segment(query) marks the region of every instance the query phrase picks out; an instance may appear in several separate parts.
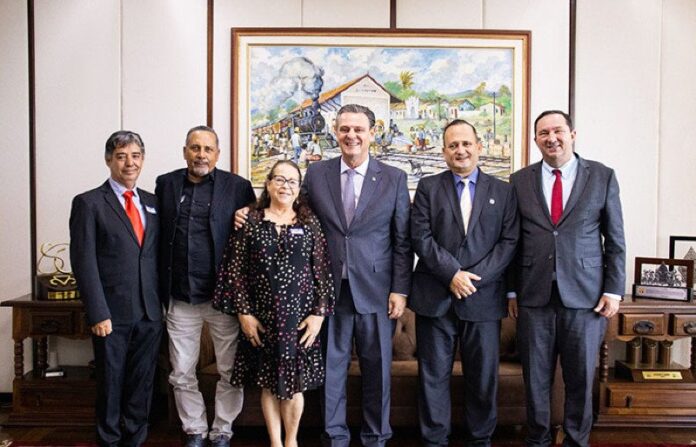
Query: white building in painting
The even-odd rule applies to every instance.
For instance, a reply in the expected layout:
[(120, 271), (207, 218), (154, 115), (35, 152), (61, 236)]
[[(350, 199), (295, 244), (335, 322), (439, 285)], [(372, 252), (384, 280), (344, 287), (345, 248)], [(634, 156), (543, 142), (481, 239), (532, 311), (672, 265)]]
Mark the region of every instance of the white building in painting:
[[(399, 101), (397, 97), (392, 96), (384, 87), (368, 74), (366, 74), (358, 78), (354, 79), (335, 88), (321, 93), (318, 99), (319, 108), (320, 112), (324, 118), (327, 126), (333, 126), (336, 114), (342, 105), (349, 104), (359, 104), (368, 107), (374, 112), (376, 120), (381, 120), (385, 123), (390, 123), (390, 103)], [(297, 108), (304, 109), (311, 107), (312, 103), (311, 99), (307, 99)]]
[[(481, 106), (477, 109), (481, 115), (486, 116), (493, 116), (494, 104), (492, 103), (488, 103)], [(495, 112), (496, 116), (504, 114), (504, 107), (498, 104), (495, 104)]]
[(420, 101), (417, 96), (411, 96), (405, 100), (406, 110), (406, 114), (405, 118), (412, 120), (419, 118), (419, 113)]

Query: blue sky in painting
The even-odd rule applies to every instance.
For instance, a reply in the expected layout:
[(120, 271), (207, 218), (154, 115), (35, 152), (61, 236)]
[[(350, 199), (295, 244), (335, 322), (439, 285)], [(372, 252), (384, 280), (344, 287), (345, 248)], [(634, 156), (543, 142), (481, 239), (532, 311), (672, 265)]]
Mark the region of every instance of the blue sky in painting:
[[(278, 69), (287, 61), (299, 56), (306, 57), (323, 71), (323, 92), (368, 73), (382, 84), (388, 81), (399, 81), (399, 74), (404, 71), (414, 72), (413, 89), (420, 93), (435, 90), (446, 95), (473, 89), (482, 82), (486, 82), (488, 91), (496, 91), (503, 84), (512, 90), (513, 62), (513, 50), (506, 48), (413, 48), (357, 47), (295, 46), (250, 46), (250, 69), (251, 75), (250, 96), (252, 112), (271, 109), (279, 105), (285, 95), (279, 89)], [(292, 98), (298, 103), (308, 96), (298, 91)]]

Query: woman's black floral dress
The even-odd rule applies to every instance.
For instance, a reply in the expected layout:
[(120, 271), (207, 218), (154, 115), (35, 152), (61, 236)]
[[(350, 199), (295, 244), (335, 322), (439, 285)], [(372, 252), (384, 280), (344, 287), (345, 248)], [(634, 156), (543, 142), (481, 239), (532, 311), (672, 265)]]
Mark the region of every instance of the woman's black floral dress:
[(250, 384), (270, 389), (278, 398), (289, 399), (296, 393), (321, 386), (324, 382), (325, 372), (319, 336), (307, 350), (298, 344), (303, 332), (296, 328), (309, 315), (325, 316), (332, 313), (335, 298), (326, 241), (318, 219), (313, 214), (306, 224), (298, 223), (283, 227), (278, 231), (274, 223), (264, 219), (263, 210), (250, 212), (248, 222), (230, 238), (219, 270), (213, 306), (228, 314), (250, 314), (256, 317), (266, 329), (265, 335), (260, 333), (263, 347), (254, 348), (241, 331), (231, 381), (233, 386), (241, 387)]

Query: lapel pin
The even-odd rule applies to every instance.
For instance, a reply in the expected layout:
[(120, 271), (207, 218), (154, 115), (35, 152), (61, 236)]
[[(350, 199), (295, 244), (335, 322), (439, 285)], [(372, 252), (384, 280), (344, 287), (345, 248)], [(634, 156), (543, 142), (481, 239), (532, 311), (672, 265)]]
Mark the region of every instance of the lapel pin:
[(376, 178), (373, 176), (371, 179), (373, 182), (376, 181)]
[(493, 205), (495, 204), (495, 199), (491, 198), (490, 197), (489, 202), (492, 206)]

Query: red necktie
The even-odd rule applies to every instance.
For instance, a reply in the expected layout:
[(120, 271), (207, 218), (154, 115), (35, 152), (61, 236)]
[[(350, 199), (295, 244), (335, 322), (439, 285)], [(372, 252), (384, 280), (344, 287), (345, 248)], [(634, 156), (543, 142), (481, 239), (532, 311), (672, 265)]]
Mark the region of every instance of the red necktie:
[(133, 229), (138, 240), (139, 245), (142, 246), (144, 231), (140, 215), (132, 199), (134, 194), (133, 191), (127, 190), (129, 191), (124, 192), (123, 195), (125, 199), (125, 210), (128, 217), (133, 227)]
[(559, 221), (562, 215), (563, 211), (563, 191), (561, 177), (561, 172), (559, 169), (555, 169), (552, 171), (555, 176), (555, 181), (553, 185), (551, 203), (551, 219), (553, 224), (556, 225)]

